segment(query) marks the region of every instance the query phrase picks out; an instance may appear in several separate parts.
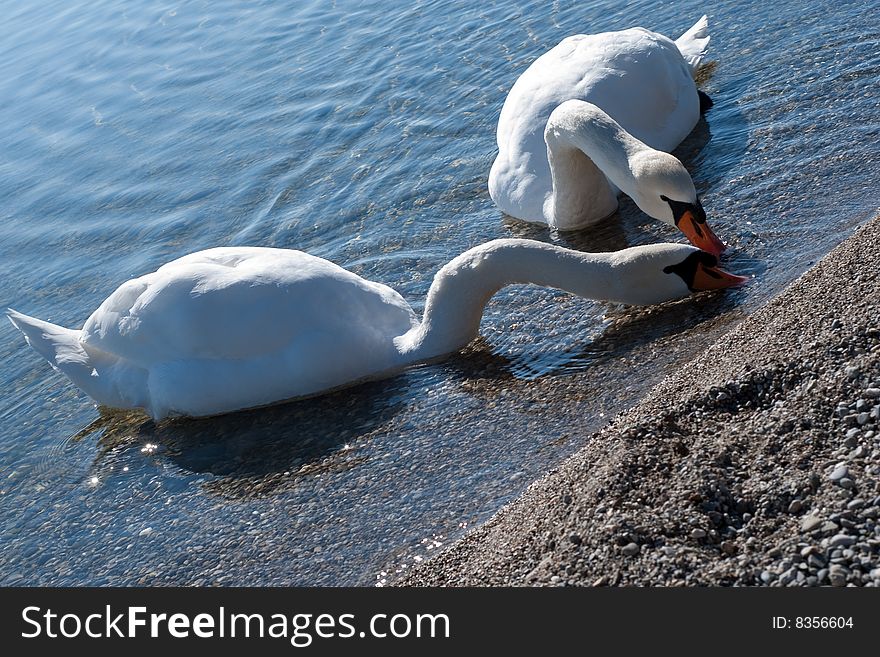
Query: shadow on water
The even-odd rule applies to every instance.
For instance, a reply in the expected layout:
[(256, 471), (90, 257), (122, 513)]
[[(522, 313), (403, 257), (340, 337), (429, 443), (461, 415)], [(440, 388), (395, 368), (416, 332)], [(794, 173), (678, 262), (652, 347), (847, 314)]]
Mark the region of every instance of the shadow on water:
[[(736, 292), (711, 292), (680, 301), (647, 308), (626, 308), (621, 312), (611, 311), (605, 317), (610, 323), (599, 336), (588, 344), (573, 358), (568, 370), (582, 366), (596, 367), (604, 362), (618, 359), (651, 344), (658, 343), (664, 339), (694, 331), (706, 332), (717, 324), (725, 324), (744, 318), (744, 312), (738, 309), (742, 299)], [(704, 346), (695, 347), (695, 353)]]
[(407, 376), (398, 376), (385, 380), (365, 383), (333, 393), (274, 406), (200, 419), (181, 418), (155, 423), (140, 413), (122, 413), (101, 409), (101, 417), (73, 437), (74, 441), (99, 433), (99, 451), (92, 465), (92, 471), (104, 469), (106, 461), (129, 461), (138, 452), (168, 460), (185, 473), (213, 475), (204, 485), (209, 492), (236, 497), (261, 495), (271, 492), (281, 480), (311, 475), (326, 471), (353, 467), (357, 463), (347, 455), (354, 444), (380, 429), (404, 407), (409, 386)]

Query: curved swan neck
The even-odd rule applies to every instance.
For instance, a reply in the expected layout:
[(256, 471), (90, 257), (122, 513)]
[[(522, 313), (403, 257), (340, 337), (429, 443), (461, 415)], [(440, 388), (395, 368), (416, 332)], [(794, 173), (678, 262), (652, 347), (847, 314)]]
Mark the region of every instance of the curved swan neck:
[(649, 148), (627, 132), (607, 114), (595, 105), (583, 101), (571, 100), (561, 104), (553, 112), (547, 122), (544, 134), (554, 190), (548, 200), (550, 207), (546, 209), (559, 227), (582, 225), (587, 218), (600, 218), (613, 213), (617, 206), (616, 193), (607, 184), (590, 185), (584, 183), (597, 175), (603, 176), (631, 197), (636, 183), (629, 161), (637, 153)]
[(620, 276), (614, 274), (611, 254), (589, 254), (530, 240), (500, 239), (473, 248), (458, 256), (438, 271), (429, 290), (422, 323), (394, 341), (401, 353), (420, 360), (430, 359), (461, 349), (476, 337), (485, 305), (494, 294), (507, 285), (528, 283), (557, 288), (584, 297), (596, 299), (613, 299), (619, 297)]

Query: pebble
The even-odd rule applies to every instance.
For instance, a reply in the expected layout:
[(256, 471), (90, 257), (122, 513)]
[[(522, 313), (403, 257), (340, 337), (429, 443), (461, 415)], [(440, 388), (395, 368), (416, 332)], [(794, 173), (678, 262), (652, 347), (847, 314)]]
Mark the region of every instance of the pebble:
[(829, 476), (830, 480), (835, 482), (840, 480), (847, 476), (848, 472), (848, 469), (846, 465), (838, 465), (832, 472)]
[(731, 541), (723, 541), (720, 546), (723, 553), (729, 556), (734, 555), (737, 551), (735, 543)]
[(865, 456), (867, 452), (863, 446), (859, 446), (854, 449), (847, 455), (847, 459), (850, 460), (857, 459), (861, 458)]
[(880, 388), (874, 387), (870, 387), (872, 388), (867, 388), (864, 392), (864, 396), (868, 398), (880, 398)]
[(826, 521), (821, 524), (820, 530), (824, 533), (829, 533), (836, 532), (840, 526), (836, 523), (832, 521)]
[(848, 477), (840, 479), (839, 484), (842, 488), (847, 489), (852, 489), (856, 486), (854, 480)]
[(690, 535), (693, 540), (699, 540), (706, 537), (707, 533), (703, 530), (698, 528), (693, 530)]
[(812, 515), (805, 516), (803, 520), (801, 520), (801, 530), (806, 532), (810, 532), (817, 528), (818, 526), (822, 524), (822, 520), (819, 516), (815, 516), (811, 514)]
[(829, 539), (828, 545), (833, 548), (836, 547), (847, 547), (853, 545), (856, 541), (856, 537), (844, 534), (838, 534)]
[(793, 499), (788, 507), (788, 514), (795, 514), (799, 513), (802, 509), (803, 505), (802, 501), (798, 499)]
[(842, 587), (846, 585), (847, 577), (846, 571), (840, 566), (835, 564), (830, 567), (828, 574), (832, 586), (838, 587)]
[(638, 554), (640, 550), (640, 546), (636, 543), (632, 542), (622, 547), (622, 553), (626, 556), (634, 556)]

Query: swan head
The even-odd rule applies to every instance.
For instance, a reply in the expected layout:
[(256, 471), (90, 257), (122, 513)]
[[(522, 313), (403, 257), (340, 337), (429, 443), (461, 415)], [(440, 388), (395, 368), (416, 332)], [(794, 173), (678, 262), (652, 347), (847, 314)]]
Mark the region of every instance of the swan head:
[(706, 214), (697, 195), (693, 182), (688, 172), (678, 159), (667, 153), (653, 150), (636, 156), (632, 169), (637, 182), (636, 190), (632, 197), (638, 206), (647, 214), (668, 224), (676, 226), (694, 246), (717, 257), (726, 249), (725, 245), (714, 233), (706, 222)]
[(687, 244), (663, 243), (628, 248), (615, 254), (622, 284), (623, 302), (636, 305), (647, 305), (686, 297), (691, 293), (743, 285), (749, 278), (729, 273), (720, 268), (716, 256)]

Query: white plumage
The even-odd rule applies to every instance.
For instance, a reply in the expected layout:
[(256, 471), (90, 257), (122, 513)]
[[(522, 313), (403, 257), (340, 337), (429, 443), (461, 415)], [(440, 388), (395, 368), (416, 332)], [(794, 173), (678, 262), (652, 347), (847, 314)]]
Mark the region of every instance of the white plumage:
[(441, 269), (432, 283), (421, 323), (405, 300), (390, 287), (366, 280), (326, 260), (295, 250), (252, 247), (216, 248), (188, 255), (121, 285), (89, 317), (81, 330), (71, 330), (10, 310), (7, 315), (38, 353), (96, 401), (107, 406), (145, 409), (155, 420), (171, 415), (205, 416), (264, 405), (317, 393), (388, 373), (459, 349), (476, 337), (484, 305), (497, 290), (511, 283), (533, 283), (560, 288), (585, 297), (624, 303), (649, 304), (686, 296), (695, 282), (669, 270), (701, 253), (690, 245), (658, 244), (602, 254), (588, 254), (534, 241), (509, 239), (490, 242), (466, 251)]
[[(561, 229), (579, 228), (605, 217), (616, 209), (616, 197), (621, 188), (614, 179), (625, 173), (599, 169), (589, 163), (572, 161), (572, 166), (584, 169), (566, 177), (565, 185), (579, 179), (581, 185), (596, 188), (583, 195), (583, 203), (592, 205), (567, 216), (557, 216), (550, 201), (555, 189), (545, 134), (551, 114), (567, 100), (581, 100), (597, 107), (614, 120), (628, 134), (652, 149), (670, 152), (692, 131), (700, 116), (700, 102), (692, 74), (703, 58), (709, 41), (707, 20), (705, 16), (675, 42), (662, 35), (640, 28), (590, 35), (571, 35), (535, 61), (513, 85), (502, 108), (497, 129), (498, 155), (488, 176), (491, 199), (506, 213), (522, 220), (545, 223)], [(612, 143), (607, 148), (614, 151), (619, 146)], [(634, 195), (630, 189), (622, 188), (629, 195)]]

